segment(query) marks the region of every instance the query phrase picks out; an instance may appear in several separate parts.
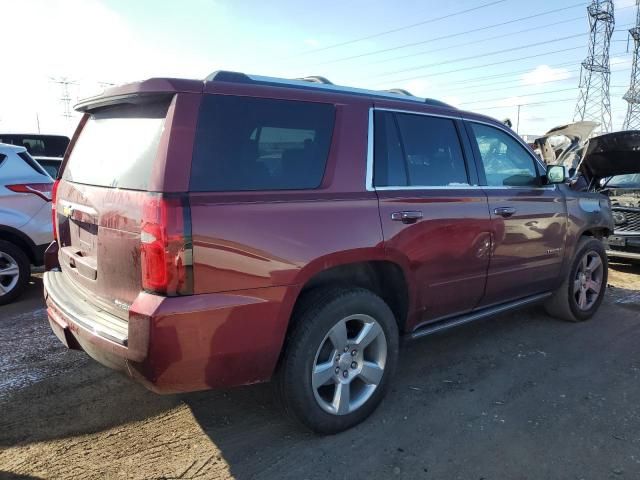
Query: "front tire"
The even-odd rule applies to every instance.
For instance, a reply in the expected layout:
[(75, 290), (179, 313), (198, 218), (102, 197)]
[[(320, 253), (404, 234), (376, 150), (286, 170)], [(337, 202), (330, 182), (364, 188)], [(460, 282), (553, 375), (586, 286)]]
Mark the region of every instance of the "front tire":
[(285, 350), (276, 381), (281, 400), (287, 412), (313, 431), (323, 434), (333, 434), (350, 428), (361, 422), (373, 412), (382, 399), (396, 368), (398, 352), (398, 328), (392, 311), (382, 299), (370, 291), (359, 288), (327, 288), (310, 292), (301, 299), (292, 319), (294, 323), (286, 342)]
[(579, 241), (574, 258), (566, 278), (550, 299), (546, 302), (545, 307), (550, 315), (567, 321), (578, 322), (587, 320), (593, 316), (602, 302), (608, 279), (608, 262), (605, 250), (601, 241), (591, 237), (584, 237)]
[(0, 240), (0, 305), (4, 305), (9, 303), (16, 299), (24, 290), (30, 277), (30, 263), (25, 253), (18, 247), (12, 243), (6, 241)]

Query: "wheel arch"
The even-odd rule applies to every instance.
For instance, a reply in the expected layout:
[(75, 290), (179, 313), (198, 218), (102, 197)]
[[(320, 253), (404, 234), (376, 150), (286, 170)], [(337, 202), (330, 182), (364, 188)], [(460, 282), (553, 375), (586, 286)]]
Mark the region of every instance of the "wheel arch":
[(24, 251), (32, 264), (37, 264), (41, 263), (41, 259), (38, 258), (36, 246), (34, 242), (24, 233), (12, 227), (0, 225), (0, 239), (12, 243)]

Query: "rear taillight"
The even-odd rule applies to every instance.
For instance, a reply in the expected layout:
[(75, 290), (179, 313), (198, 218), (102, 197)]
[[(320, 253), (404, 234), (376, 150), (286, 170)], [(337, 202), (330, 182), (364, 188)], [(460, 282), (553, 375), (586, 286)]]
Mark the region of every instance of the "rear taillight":
[(191, 222), (188, 200), (182, 197), (164, 196), (149, 194), (145, 201), (143, 208), (140, 240), (141, 244), (141, 260), (142, 286), (145, 291), (168, 296), (184, 295), (193, 294)]
[(48, 202), (52, 200), (52, 191), (53, 183), (29, 183), (27, 184), (15, 184), (6, 186), (9, 190), (20, 193), (28, 193), (36, 195)]
[(57, 220), (56, 207), (57, 193), (59, 185), (60, 180), (55, 180), (53, 184), (51, 193), (52, 207), (52, 219), (53, 239), (57, 241)]

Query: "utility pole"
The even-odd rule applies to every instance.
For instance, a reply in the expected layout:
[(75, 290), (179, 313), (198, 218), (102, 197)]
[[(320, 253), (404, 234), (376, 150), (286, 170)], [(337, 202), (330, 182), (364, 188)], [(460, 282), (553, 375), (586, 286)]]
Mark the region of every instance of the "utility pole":
[(598, 122), (603, 133), (612, 131), (611, 118), (611, 109), (609, 88), (610, 82), (610, 72), (609, 53), (610, 41), (615, 25), (613, 0), (593, 0), (587, 8), (590, 28), (589, 34), (588, 55), (582, 63), (579, 86), (580, 92), (573, 121), (591, 120)]
[(522, 105), (518, 103), (517, 108), (517, 116), (516, 129), (516, 133), (519, 134), (520, 113), (520, 110)]
[(36, 114), (37, 130), (40, 135), (41, 132), (40, 128), (39, 115), (37, 111)]
[(622, 98), (628, 102), (627, 112), (622, 127), (623, 130), (634, 130), (640, 128), (640, 74), (638, 67), (640, 52), (640, 0), (636, 0), (636, 23), (634, 27), (629, 30), (629, 34), (634, 42), (633, 59), (629, 90), (625, 94)]
[(61, 96), (59, 99), (63, 105), (63, 116), (68, 120), (72, 119), (71, 102), (71, 97), (70, 93), (69, 86), (77, 84), (77, 82), (70, 80), (66, 77), (54, 78), (50, 77), (50, 80), (60, 85), (61, 87)]

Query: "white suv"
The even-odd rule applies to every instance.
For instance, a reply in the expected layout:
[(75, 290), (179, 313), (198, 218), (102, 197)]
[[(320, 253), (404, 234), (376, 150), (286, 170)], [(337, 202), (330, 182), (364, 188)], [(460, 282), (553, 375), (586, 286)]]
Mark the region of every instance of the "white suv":
[(29, 280), (31, 265), (43, 265), (44, 250), (52, 240), (51, 203), (53, 180), (39, 164), (28, 154), (27, 148), (0, 143), (0, 305), (8, 303), (20, 295)]

